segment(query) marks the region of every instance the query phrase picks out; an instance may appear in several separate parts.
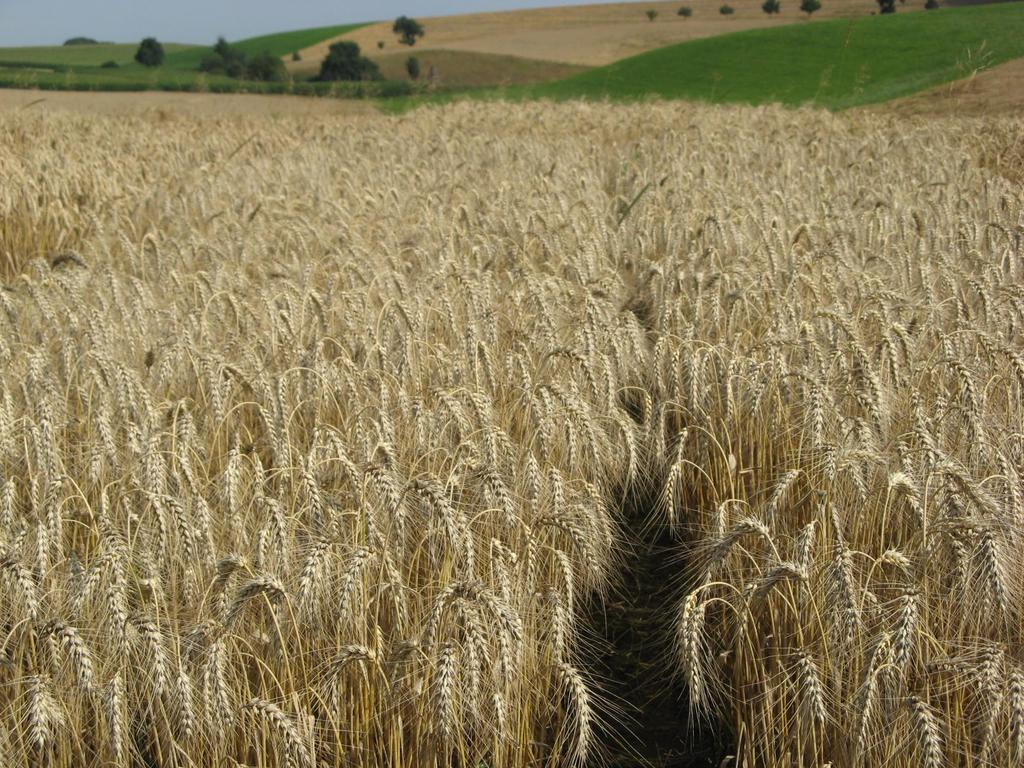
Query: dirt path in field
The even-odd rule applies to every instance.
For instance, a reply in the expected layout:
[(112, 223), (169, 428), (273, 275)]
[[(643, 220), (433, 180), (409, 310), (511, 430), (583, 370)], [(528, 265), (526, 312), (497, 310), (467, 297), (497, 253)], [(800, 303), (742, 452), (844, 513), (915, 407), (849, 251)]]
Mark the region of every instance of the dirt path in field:
[[(798, 9), (799, 0), (783, 0), (781, 14), (768, 18), (756, 0), (731, 1), (736, 12), (723, 16), (718, 10), (725, 0), (675, 0), (671, 2), (627, 3), (558, 7), (428, 18), (419, 18), (427, 34), (412, 51), (439, 49), (485, 53), (589, 66), (601, 65), (648, 50), (678, 42), (752, 28), (794, 23), (806, 18)], [(340, 39), (353, 40), (371, 57), (411, 51), (399, 44), (391, 29), (391, 22), (370, 25), (301, 51), (302, 62), (288, 65), (299, 68), (323, 59), (330, 44)], [(813, 20), (868, 14), (878, 9), (875, 0), (826, 0)], [(682, 4), (692, 8), (692, 16), (686, 19), (676, 13)], [(908, 13), (924, 3), (909, 2), (899, 10)], [(649, 21), (645, 14), (648, 9), (659, 12), (654, 21)]]
[(678, 543), (665, 530), (651, 526), (647, 510), (653, 509), (654, 499), (634, 499), (626, 505), (623, 526), (628, 548), (620, 579), (608, 597), (587, 616), (587, 626), (596, 637), (594, 671), (621, 714), (624, 724), (607, 728), (601, 737), (610, 768), (645, 766), (652, 768), (716, 768), (728, 750), (721, 735), (700, 726), (689, 730), (684, 725), (690, 721), (685, 688), (673, 670), (671, 638), (682, 585)]
[(64, 111), (97, 114), (130, 115), (150, 115), (227, 116), (235, 115), (302, 116), (367, 116), (379, 114), (372, 102), (349, 99), (317, 98), (277, 95), (191, 93), (162, 92), (156, 91), (129, 93), (0, 89), (0, 113), (11, 110)]
[(1008, 62), (965, 79), (941, 86), (907, 98), (887, 103), (873, 108), (903, 115), (937, 116), (943, 115), (979, 116), (1002, 115), (1019, 115), (1024, 117), (1024, 57)]

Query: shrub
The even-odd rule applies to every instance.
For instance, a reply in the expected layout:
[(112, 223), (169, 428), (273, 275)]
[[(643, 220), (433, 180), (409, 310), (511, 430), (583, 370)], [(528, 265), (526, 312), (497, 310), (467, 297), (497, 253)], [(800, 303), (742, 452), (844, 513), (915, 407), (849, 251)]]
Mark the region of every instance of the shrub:
[(372, 61), (362, 55), (358, 44), (351, 41), (341, 41), (330, 46), (328, 54), (321, 64), (321, 69), (317, 79), (321, 81), (349, 81), (372, 80), (380, 79), (379, 67)]
[(420, 63), (416, 57), (409, 57), (405, 63), (405, 67), (410, 79), (417, 80), (420, 74)]
[(101, 66), (101, 68), (106, 69), (110, 69), (119, 68), (119, 64), (116, 61), (110, 60), (104, 62)]
[(165, 54), (162, 45), (158, 42), (156, 38), (149, 37), (142, 40), (134, 58), (136, 62), (148, 67), (159, 67), (163, 62)]
[(693, 10), (688, 6), (682, 6), (677, 10), (677, 15), (688, 18), (692, 16)]
[(411, 86), (407, 81), (383, 81), (380, 85), (375, 95), (381, 98), (397, 98), (411, 95), (413, 91)]
[(658, 11), (652, 9), (645, 11), (645, 14), (650, 21), (654, 21), (658, 15)]
[(283, 62), (280, 58), (265, 51), (249, 59), (245, 66), (245, 76), (251, 80), (267, 82), (279, 82), (287, 79), (287, 70)]
[(781, 5), (780, 0), (763, 0), (762, 9), (766, 14), (770, 15), (779, 13), (781, 9)]
[(224, 74), (231, 77), (240, 78), (245, 75), (246, 58), (244, 52), (237, 48), (230, 45), (223, 37), (219, 37), (212, 49), (212, 53), (203, 57), (198, 68), (203, 72)]
[(723, 4), (719, 9), (720, 15), (730, 15), (735, 12), (733, 7), (727, 4)]
[(411, 46), (415, 45), (417, 38), (423, 37), (425, 32), (421, 24), (414, 19), (408, 17), (403, 15), (397, 18), (393, 25), (393, 33), (400, 35), (399, 42), (406, 45)]

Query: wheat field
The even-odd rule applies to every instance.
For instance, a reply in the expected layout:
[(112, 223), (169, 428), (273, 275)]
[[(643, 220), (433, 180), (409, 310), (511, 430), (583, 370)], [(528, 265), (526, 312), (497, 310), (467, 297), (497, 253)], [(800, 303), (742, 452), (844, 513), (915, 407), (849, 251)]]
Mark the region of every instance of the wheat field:
[(1024, 758), (1024, 540), (1024, 212), (1022, 124), (1009, 119), (910, 121), (869, 114), (655, 104), (631, 105), (461, 104), (385, 119), (7, 114), (0, 116), (0, 659), (0, 764), (7, 766), (586, 766), (602, 760), (604, 725), (625, 718), (594, 667), (581, 611), (615, 589), (631, 543), (621, 520), (632, 499), (655, 499), (643, 513), (648, 528), (672, 530), (678, 565), (671, 669), (698, 718), (727, 734), (736, 766), (1019, 766)]

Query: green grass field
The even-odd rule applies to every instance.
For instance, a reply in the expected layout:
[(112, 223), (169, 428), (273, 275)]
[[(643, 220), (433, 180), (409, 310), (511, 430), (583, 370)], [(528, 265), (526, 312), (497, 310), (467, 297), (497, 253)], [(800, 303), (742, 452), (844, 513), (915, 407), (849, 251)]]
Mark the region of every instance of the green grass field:
[[(220, 75), (207, 75), (198, 71), (200, 60), (212, 51), (212, 45), (164, 44), (166, 55), (163, 66), (148, 69), (133, 62), (138, 43), (0, 48), (0, 87), (82, 90), (173, 90), (231, 92), (326, 94), (370, 96), (388, 92), (389, 85), (347, 84), (333, 87), (329, 84), (299, 83), (256, 83), (240, 81)], [(244, 39), (233, 43), (249, 56), (267, 51), (279, 57), (358, 28), (362, 24), (349, 24), (298, 30)], [(108, 61), (117, 62), (119, 68), (105, 69), (99, 66)]]
[[(30, 65), (65, 67), (98, 67), (108, 61), (114, 61), (120, 65), (132, 64), (138, 46), (137, 42), (129, 44), (110, 44), (58, 46), (12, 47), (0, 48), (0, 62)], [(168, 43), (163, 45), (169, 59), (177, 56), (197, 46)]]
[(1024, 56), (1024, 2), (1010, 2), (993, 5), (943, 9), (925, 13), (862, 17), (747, 31), (668, 46), (555, 82), (524, 89), (510, 89), (508, 96), (562, 99), (578, 98), (628, 100), (652, 96), (718, 102), (813, 104), (835, 109), (890, 100), (969, 75), (974, 70)]
[[(266, 52), (276, 56), (285, 56), (294, 52), (359, 28), (366, 24), (349, 24), (297, 30), (248, 38), (231, 43), (248, 56)], [(202, 58), (212, 52), (212, 40), (210, 45), (196, 46), (170, 54), (166, 57), (164, 66), (169, 68), (193, 70), (197, 69)]]

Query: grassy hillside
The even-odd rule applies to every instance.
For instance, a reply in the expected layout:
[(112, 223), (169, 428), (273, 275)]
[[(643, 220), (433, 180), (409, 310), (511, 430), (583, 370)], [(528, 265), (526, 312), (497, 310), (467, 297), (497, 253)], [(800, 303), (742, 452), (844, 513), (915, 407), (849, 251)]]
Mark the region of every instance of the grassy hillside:
[[(0, 62), (33, 65), (67, 67), (97, 67), (108, 61), (114, 61), (122, 65), (131, 63), (138, 47), (138, 43), (118, 44), (105, 44), (91, 45), (14, 47), (0, 48)], [(169, 43), (165, 43), (164, 48), (169, 58), (185, 53), (196, 46)]]
[[(163, 44), (167, 55), (161, 68), (147, 68), (135, 63), (134, 57), (138, 44), (133, 43), (75, 46), (53, 46), (13, 48), (0, 48), (0, 87), (53, 89), (130, 91), (147, 90), (248, 91), (266, 93), (280, 93), (372, 95), (387, 91), (387, 86), (351, 84), (275, 83), (251, 83), (217, 75), (207, 75), (198, 71), (200, 60), (211, 52), (211, 46)], [(266, 51), (281, 56), (362, 26), (355, 24), (305, 29), (244, 39), (233, 43), (249, 56)], [(113, 60), (121, 66), (114, 69), (103, 69), (100, 64)]]
[(743, 32), (669, 46), (549, 84), (537, 86), (521, 93), (533, 97), (633, 99), (648, 96), (727, 102), (803, 104), (808, 102), (836, 109), (884, 101), (969, 75), (975, 70), (1024, 55), (1024, 1), (996, 5), (830, 21)]
[[(276, 56), (285, 56), (321, 42), (360, 28), (365, 24), (349, 24), (296, 30), (285, 32), (253, 37), (231, 43), (248, 55), (255, 55), (266, 51)], [(196, 69), (203, 57), (212, 52), (212, 46), (192, 46), (167, 57), (164, 66), (177, 69)]]
[[(64, 46), (4, 47), (0, 49), (0, 62), (7, 64), (35, 65), (58, 68), (73, 67), (98, 67), (108, 61), (114, 61), (120, 65), (131, 65), (139, 43), (128, 43)], [(296, 51), (360, 28), (364, 24), (348, 24), (296, 30), (247, 38), (231, 43), (248, 55), (269, 52), (276, 56), (284, 56)], [(162, 43), (167, 54), (161, 70), (185, 70), (197, 68), (201, 59), (211, 51), (212, 45), (194, 45), (171, 43)]]

